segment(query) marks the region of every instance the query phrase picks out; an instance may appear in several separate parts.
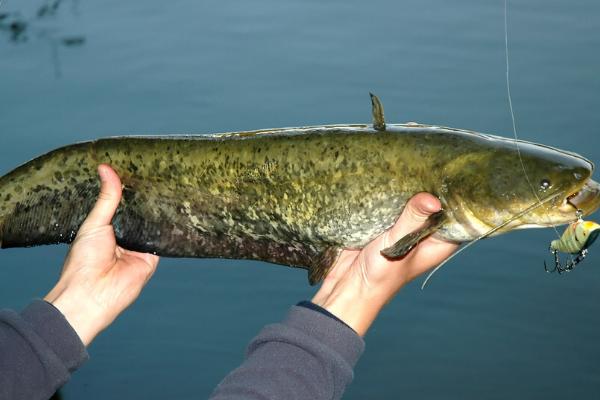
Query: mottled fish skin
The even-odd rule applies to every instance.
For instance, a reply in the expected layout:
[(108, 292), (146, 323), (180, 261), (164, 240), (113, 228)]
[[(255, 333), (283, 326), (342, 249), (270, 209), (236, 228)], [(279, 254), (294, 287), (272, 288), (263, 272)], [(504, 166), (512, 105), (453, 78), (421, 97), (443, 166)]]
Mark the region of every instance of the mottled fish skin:
[[(512, 140), (456, 129), (414, 124), (389, 125), (378, 131), (367, 125), (339, 125), (193, 136), (121, 137), (103, 139), (64, 147), (30, 161), (0, 179), (0, 243), (2, 247), (17, 247), (70, 242), (94, 203), (99, 190), (96, 168), (99, 163), (108, 163), (118, 172), (124, 186), (122, 202), (113, 221), (118, 243), (126, 248), (175, 257), (219, 257), (261, 260), (314, 270), (312, 282), (318, 280), (334, 261), (341, 249), (362, 247), (394, 223), (407, 200), (417, 192), (427, 191), (439, 196), (448, 220), (437, 233), (441, 238), (459, 242), (471, 240), (535, 202), (531, 189), (525, 183)], [(591, 162), (579, 156), (545, 146), (520, 141), (523, 159), (532, 180), (551, 179), (554, 189), (566, 192), (546, 209), (521, 218), (504, 231), (524, 225), (554, 225), (572, 221), (573, 215), (564, 211), (564, 198), (579, 190), (589, 178), (593, 169)], [(588, 213), (599, 207), (596, 199), (584, 209)]]

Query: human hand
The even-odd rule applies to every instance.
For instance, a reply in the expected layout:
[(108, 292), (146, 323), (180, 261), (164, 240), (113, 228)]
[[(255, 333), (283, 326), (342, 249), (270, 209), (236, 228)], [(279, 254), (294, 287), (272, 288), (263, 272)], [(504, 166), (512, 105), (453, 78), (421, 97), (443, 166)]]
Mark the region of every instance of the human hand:
[(120, 202), (122, 191), (121, 182), (114, 170), (109, 166), (104, 164), (97, 167), (101, 182), (101, 189), (99, 197), (94, 207), (80, 228), (68, 254), (59, 281), (44, 299), (53, 304), (66, 318), (87, 347), (97, 334), (110, 325), (118, 315), (138, 297), (143, 287), (154, 273), (159, 260), (158, 256), (126, 250), (117, 245), (111, 221)]
[(395, 225), (360, 250), (343, 250), (341, 254), (323, 282), (321, 287), (312, 300), (316, 304), (328, 310), (354, 329), (360, 336), (364, 336), (380, 311), (406, 283), (440, 263), (454, 252), (458, 245), (432, 237), (428, 237), (422, 241), (405, 256), (397, 260), (390, 260), (380, 254), (381, 250), (391, 245), (401, 238), (421, 227), (428, 217), (442, 208), (437, 198), (427, 193), (419, 193), (410, 199)]

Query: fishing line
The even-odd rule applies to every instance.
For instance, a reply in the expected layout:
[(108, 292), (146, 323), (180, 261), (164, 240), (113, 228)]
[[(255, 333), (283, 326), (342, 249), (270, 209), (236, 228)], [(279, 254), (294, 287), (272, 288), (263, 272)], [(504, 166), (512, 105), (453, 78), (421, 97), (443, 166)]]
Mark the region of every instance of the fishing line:
[[(508, 0), (504, 0), (504, 33), (505, 53), (506, 75), (506, 83), (508, 102), (511, 119), (515, 145), (520, 164), (528, 185), (537, 200), (538, 201), (527, 208), (468, 243), (459, 249), (430, 272), (423, 283), (420, 289), (424, 289), (431, 277), (444, 265), (451, 259), (464, 250), (480, 240), (489, 236), (519, 218), (525, 215), (529, 212), (545, 204), (556, 197), (564, 191), (558, 191), (552, 195), (547, 197), (542, 201), (534, 187), (527, 173), (520, 149), (516, 126), (516, 120), (515, 118), (510, 87), (510, 68), (509, 57), (508, 34)], [(561, 237), (556, 227), (552, 226), (558, 238)]]
[[(506, 83), (508, 102), (511, 118), (514, 137), (515, 141), (515, 145), (522, 170), (526, 179), (526, 180), (538, 202), (541, 202), (540, 198), (531, 181), (526, 171), (522, 156), (520, 149), (513, 106), (510, 85), (510, 68), (509, 57), (508, 34), (508, 0), (504, 0), (504, 28), (506, 72)], [(558, 238), (560, 238), (560, 234), (556, 228), (557, 227), (552, 226)]]
[(489, 236), (523, 216), (539, 207), (554, 199), (565, 192), (564, 190), (558, 190), (557, 192), (540, 201), (533, 204), (522, 211), (476, 238), (459, 249), (446, 259), (429, 273), (421, 287), (422, 291), (430, 279), (440, 268), (457, 255), (480, 240)]

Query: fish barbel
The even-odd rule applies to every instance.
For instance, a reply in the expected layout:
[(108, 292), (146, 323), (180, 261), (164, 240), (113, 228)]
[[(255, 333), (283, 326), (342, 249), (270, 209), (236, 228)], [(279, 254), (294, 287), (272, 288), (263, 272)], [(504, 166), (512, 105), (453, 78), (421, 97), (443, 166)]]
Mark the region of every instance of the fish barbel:
[[(123, 197), (113, 221), (117, 242), (125, 248), (173, 257), (210, 257), (260, 260), (308, 269), (311, 284), (322, 280), (342, 248), (360, 248), (393, 225), (409, 198), (424, 190), (440, 198), (444, 214), (422, 232), (455, 242), (470, 241), (513, 218), (494, 235), (518, 228), (547, 227), (574, 221), (576, 206), (586, 216), (600, 206), (600, 187), (591, 178), (594, 164), (577, 154), (519, 140), (522, 161), (533, 187), (528, 183), (516, 156), (515, 140), (459, 129), (419, 124), (385, 124), (380, 102), (373, 97), (374, 124), (332, 125), (191, 136), (136, 136), (107, 138), (65, 146), (29, 161), (0, 178), (0, 246), (6, 248), (70, 242), (95, 202), (99, 187), (96, 169), (101, 162), (111, 165), (123, 180)], [(532, 210), (515, 217), (531, 206)]]

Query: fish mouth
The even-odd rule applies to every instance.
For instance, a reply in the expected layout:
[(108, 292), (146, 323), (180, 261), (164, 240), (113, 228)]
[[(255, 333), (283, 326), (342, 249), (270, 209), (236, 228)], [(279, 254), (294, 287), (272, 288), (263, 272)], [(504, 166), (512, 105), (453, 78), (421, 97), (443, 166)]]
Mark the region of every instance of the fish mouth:
[(581, 189), (565, 198), (561, 207), (561, 211), (570, 212), (581, 210), (584, 215), (588, 215), (597, 210), (600, 206), (600, 184), (590, 179), (588, 179), (581, 188)]

